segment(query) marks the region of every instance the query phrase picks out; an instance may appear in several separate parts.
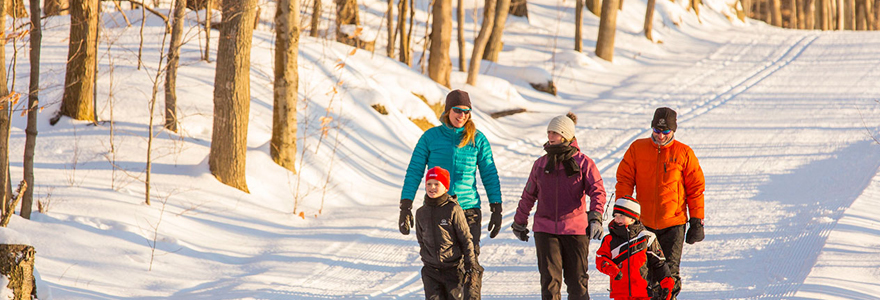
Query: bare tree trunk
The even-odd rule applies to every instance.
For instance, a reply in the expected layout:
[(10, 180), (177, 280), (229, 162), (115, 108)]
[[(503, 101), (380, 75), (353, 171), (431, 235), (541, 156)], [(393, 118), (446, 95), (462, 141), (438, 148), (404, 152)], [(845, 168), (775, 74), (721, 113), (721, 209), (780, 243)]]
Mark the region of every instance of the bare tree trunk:
[(614, 49), (614, 43), (616, 27), (617, 7), (615, 0), (604, 0), (603, 2), (600, 23), (596, 46), (596, 55), (601, 58), (609, 62), (613, 61)]
[(815, 4), (816, 0), (804, 0), (804, 14), (805, 20), (804, 25), (804, 29), (811, 30), (815, 29), (815, 21), (816, 15)]
[(466, 48), (464, 28), (465, 24), (465, 18), (463, 0), (457, 0), (457, 29), (459, 60), (458, 58), (459, 68), (460, 72), (467, 72), (466, 59)]
[(779, 27), (782, 27), (781, 3), (781, 0), (771, 0), (771, 5), (772, 23), (771, 25)]
[(40, 80), (40, 69), (41, 41), (42, 37), (40, 21), (41, 17), (40, 0), (30, 0), (31, 18), (32, 26), (30, 32), (30, 75), (29, 90), (27, 112), (26, 141), (23, 162), (24, 174), (24, 180), (30, 188), (26, 189), (23, 196), (20, 214), (24, 219), (30, 219), (33, 203), (34, 172), (33, 169), (36, 138), (38, 133), (37, 126), (37, 113), (39, 112), (38, 105), (39, 101), (38, 97)]
[[(6, 30), (0, 31), (0, 200), (4, 213), (8, 202), (11, 197), (12, 192), (10, 183), (11, 183), (9, 168), (9, 144), (12, 103), (9, 98), (10, 94), (7, 84), (6, 61), (5, 49), (6, 41)], [(6, 28), (6, 14), (0, 14), (0, 28)], [(5, 1), (0, 1), (0, 12), (4, 12), (8, 9)]]
[(96, 71), (95, 69), (96, 55), (98, 0), (72, 0), (71, 5), (71, 19), (68, 61), (64, 89), (60, 114), (78, 120), (85, 120), (94, 121), (93, 98), (94, 89), (93, 82)]
[[(497, 0), (494, 25), (484, 53), (483, 59), (495, 62), (497, 62), (499, 53), (503, 50), (503, 43), (502, 39), (503, 33), (510, 8), (511, 0)], [(584, 0), (577, 0), (580, 1)]]
[(601, 17), (602, 9), (602, 0), (586, 0), (585, 5), (586, 3), (587, 9), (588, 9), (595, 15), (599, 17)]
[(386, 53), (389, 58), (393, 58), (395, 47), (395, 41), (396, 39), (394, 27), (394, 0), (388, 0), (387, 3), (386, 22), (387, 20), (387, 40)]
[(398, 25), (400, 38), (399, 55), (399, 60), (409, 66), (412, 66), (411, 56), (410, 49), (410, 35), (407, 34), (407, 15), (409, 12), (409, 7), (411, 0), (399, 0), (399, 8)]
[(270, 154), (274, 162), (296, 174), (295, 164), (297, 149), (296, 141), (297, 131), (297, 110), (298, 72), (297, 68), (298, 48), (300, 29), (299, 0), (279, 0), (275, 18), (276, 46), (275, 52), (274, 85), (273, 129), (270, 147)]
[[(319, 27), (319, 23), (320, 17), (322, 13), (322, 0), (313, 0), (313, 7), (312, 14), (310, 22), (310, 37), (318, 37)], [(394, 0), (389, 0), (390, 2)]]
[(865, 10), (866, 26), (866, 30), (878, 30), (875, 26), (875, 21), (874, 10), (877, 8), (873, 6), (873, 4), (871, 0), (864, 0)]
[(527, 0), (512, 0), (511, 3), (510, 7), (509, 14), (512, 15), (519, 17), (524, 17), (528, 19), (528, 17)]
[(66, 15), (70, 12), (68, 10), (69, 8), (69, 2), (66, 0), (45, 0), (45, 12), (46, 16), (51, 16)]
[(177, 132), (176, 98), (176, 85), (177, 71), (179, 64), (180, 49), (184, 23), (184, 19), (186, 8), (186, 0), (176, 0), (174, 5), (173, 20), (166, 72), (165, 91), (165, 120), (164, 127), (173, 132)]
[(211, 172), (220, 182), (246, 192), (248, 191), (245, 175), (247, 144), (247, 131), (249, 115), (250, 92), (249, 88), (251, 49), (256, 0), (223, 0), (222, 9), (222, 26), (218, 48), (217, 67), (215, 74), (213, 133), (209, 158), (209, 165)]
[(451, 0), (434, 0), (433, 9), (433, 19), (432, 30), (430, 34), (430, 47), (428, 71), (429, 77), (436, 82), (448, 88), (450, 87), (451, 59), (450, 61), (449, 50), (451, 44), (452, 16), (452, 8)]
[(574, 46), (574, 50), (578, 52), (582, 52), (582, 29), (584, 5), (584, 0), (575, 0), (576, 13), (575, 16), (575, 29)]
[(211, 27), (213, 7), (212, 4), (213, 1), (219, 1), (217, 0), (207, 0), (206, 11), (206, 15), (205, 30), (206, 34), (205, 41), (206, 41), (205, 50), (203, 58), (205, 61), (210, 62), (210, 39)]
[(657, 0), (648, 0), (646, 10), (645, 22), (644, 27), (645, 35), (647, 39), (653, 41), (652, 32), (652, 27), (654, 11), (656, 3), (654, 2)]
[(867, 18), (865, 3), (865, 0), (859, 0), (855, 2), (856, 6), (855, 12), (856, 18), (856, 25), (855, 29), (862, 31), (866, 30), (868, 25)]
[(744, 14), (746, 18), (754, 18), (752, 15), (752, 8), (751, 10), (752, 1), (750, 0), (741, 0), (742, 10), (743, 8), (743, 14)]
[(795, 2), (797, 9), (796, 8), (797, 14), (797, 29), (806, 29), (805, 22), (806, 17), (805, 14), (805, 0), (796, 0)]
[(819, 12), (820, 24), (821, 22), (820, 29), (826, 31), (830, 29), (830, 19), (829, 0), (817, 0), (820, 7)]
[(835, 2), (837, 10), (837, 25), (836, 29), (841, 31), (846, 29), (846, 17), (845, 0), (837, 0)]
[(471, 59), (466, 83), (473, 86), (476, 85), (477, 76), (480, 70), (480, 66), (484, 50), (491, 32), (494, 26), (494, 16), (496, 1), (494, 0), (487, 0), (484, 9), (483, 22), (478, 35), (474, 42), (474, 47)]
[(788, 28), (793, 29), (797, 29), (798, 27), (798, 23), (797, 4), (797, 0), (788, 0), (790, 8), (789, 21)]
[[(875, 0), (872, 5), (873, 11), (874, 20), (873, 25), (873, 30), (880, 30), (880, 0)], [(870, 1), (872, 0), (867, 0)]]
[(845, 20), (844, 29), (851, 30), (855, 30), (857, 21), (856, 16), (856, 12), (858, 8), (857, 0), (845, 0), (844, 10)]

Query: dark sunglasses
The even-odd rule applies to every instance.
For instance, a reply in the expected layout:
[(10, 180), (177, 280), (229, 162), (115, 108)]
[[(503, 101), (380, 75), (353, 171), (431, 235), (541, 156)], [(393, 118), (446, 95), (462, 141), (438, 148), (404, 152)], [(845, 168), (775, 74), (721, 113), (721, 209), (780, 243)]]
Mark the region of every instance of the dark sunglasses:
[(656, 128), (652, 128), (654, 133), (657, 133), (668, 134), (672, 132), (673, 131), (669, 129), (665, 130), (660, 130)]
[(457, 113), (462, 114), (469, 114), (471, 111), (471, 109), (467, 109), (455, 107), (454, 106), (451, 110)]

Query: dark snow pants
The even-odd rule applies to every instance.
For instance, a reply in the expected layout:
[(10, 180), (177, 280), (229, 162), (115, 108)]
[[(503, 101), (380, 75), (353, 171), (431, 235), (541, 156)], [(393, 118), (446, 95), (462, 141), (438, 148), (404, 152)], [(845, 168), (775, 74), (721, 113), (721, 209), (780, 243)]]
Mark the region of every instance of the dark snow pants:
[(462, 270), (457, 268), (443, 269), (434, 268), (429, 266), (423, 266), (421, 273), (425, 291), (425, 298), (429, 300), (459, 300), (463, 299), (463, 291), (462, 284), (464, 275)]
[(535, 240), (539, 271), (541, 279), (542, 295), (542, 300), (561, 300), (560, 290), (563, 277), (567, 287), (568, 299), (573, 300), (589, 300), (588, 287), (588, 269), (589, 237), (585, 235), (558, 235), (539, 232), (535, 232)]
[(655, 234), (665, 257), (668, 268), (674, 280), (674, 286), (672, 292), (672, 299), (676, 299), (681, 289), (680, 268), (681, 257), (685, 238), (685, 229), (686, 225), (683, 224), (658, 230), (650, 228), (646, 228)]
[[(479, 265), (480, 244), (481, 224), (482, 214), (480, 208), (470, 208), (472, 209), (463, 210), (472, 236), (475, 258), (476, 261)], [(477, 272), (475, 271), (467, 274), (464, 283), (464, 299), (477, 300), (481, 299), (481, 290), (482, 272)]]

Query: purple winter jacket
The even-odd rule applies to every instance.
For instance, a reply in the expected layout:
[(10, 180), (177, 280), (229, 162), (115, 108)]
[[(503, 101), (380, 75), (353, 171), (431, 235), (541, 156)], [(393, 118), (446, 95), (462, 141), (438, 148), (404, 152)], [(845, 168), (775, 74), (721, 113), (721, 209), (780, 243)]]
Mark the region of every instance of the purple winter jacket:
[[(580, 173), (570, 177), (566, 176), (563, 164), (558, 163), (555, 171), (549, 174), (544, 172), (544, 167), (548, 159), (546, 154), (535, 161), (517, 208), (514, 221), (519, 224), (527, 224), (529, 215), (536, 201), (538, 205), (535, 215), (533, 231), (561, 235), (585, 235), (589, 223), (587, 211), (595, 211), (601, 216), (604, 212), (606, 200), (606, 193), (601, 176), (594, 161), (581, 152), (575, 139), (571, 145), (579, 150), (573, 157), (581, 169)], [(584, 200), (589, 196), (589, 206)]]

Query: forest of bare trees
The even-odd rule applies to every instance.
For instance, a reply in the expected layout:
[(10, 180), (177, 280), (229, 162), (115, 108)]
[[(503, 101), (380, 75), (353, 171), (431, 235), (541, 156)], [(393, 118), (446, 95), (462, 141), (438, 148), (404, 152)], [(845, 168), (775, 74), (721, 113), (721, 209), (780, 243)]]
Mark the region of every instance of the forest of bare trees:
[[(274, 90), (271, 157), (279, 165), (296, 174), (299, 75), (297, 62), (299, 38), (304, 32), (313, 37), (334, 40), (372, 51), (374, 47), (385, 46), (385, 55), (411, 66), (419, 50), (427, 59), (426, 75), (441, 85), (450, 87), (450, 73), (456, 69), (467, 74), (467, 84), (476, 85), (483, 60), (498, 62), (504, 48), (504, 30), (510, 16), (528, 18), (528, 0), (483, 0), (473, 13), (478, 26), (465, 28), (465, 1), (439, 0), (431, 1), (427, 20), (414, 20), (418, 8), (414, 0), (389, 0), (383, 17), (386, 34), (385, 45), (374, 45), (375, 41), (361, 36), (360, 3), (356, 0), (346, 0), (301, 2), (297, 0), (267, 0), (275, 5), (274, 19), (269, 26), (274, 32)], [(259, 23), (260, 2), (256, 0), (172, 0), (156, 1), (120, 0), (104, 6), (122, 10), (120, 3), (129, 2), (127, 8), (160, 16), (166, 22), (171, 38), (167, 50), (167, 62), (159, 70), (164, 76), (164, 129), (173, 132), (178, 132), (176, 83), (184, 34), (188, 29), (184, 20), (187, 10), (204, 10), (207, 15), (197, 29), (204, 44), (200, 59), (210, 62), (210, 39), (218, 39), (214, 92), (213, 137), (209, 159), (210, 170), (219, 181), (244, 191), (248, 190), (245, 178), (249, 99), (249, 61), (252, 33)], [(98, 20), (102, 3), (111, 1), (89, 0), (44, 0), (42, 10), (37, 1), (30, 0), (30, 12), (22, 0), (0, 1), (0, 10), (15, 18), (30, 16), (32, 24), (40, 24), (41, 16), (70, 15), (68, 60), (60, 109), (53, 122), (62, 116), (97, 123), (95, 84), (97, 73), (96, 58), (100, 34)], [(739, 0), (734, 6), (741, 18), (749, 18), (784, 28), (826, 30), (880, 30), (880, 0)], [(578, 0), (571, 3), (575, 10), (574, 51), (584, 52), (582, 25), (585, 11), (600, 19), (594, 51), (598, 57), (612, 62), (618, 11), (624, 6), (622, 0)], [(38, 132), (36, 121), (39, 89), (40, 25), (29, 29), (30, 38), (31, 82), (26, 113), (28, 121), (24, 180), (33, 187), (33, 147)], [(0, 158), (0, 199), (7, 203), (15, 183), (10, 177), (8, 152)], [(0, 147), (8, 148), (11, 105), (0, 105)], [(652, 40), (656, 1), (670, 0), (648, 0), (643, 22), (645, 38)], [(453, 64), (450, 55), (453, 31), (456, 33), (458, 60)], [(699, 15), (702, 4), (699, 0), (691, 0), (687, 3), (692, 14)], [(0, 98), (23, 97), (0, 85)], [(425, 42), (416, 40), (412, 35), (422, 27), (427, 34)], [(28, 207), (22, 214), (30, 214), (32, 190), (24, 197)], [(7, 82), (7, 67), (0, 69), (0, 81)], [(221, 22), (210, 21), (216, 11), (221, 12)], [(9, 55), (0, 46), (0, 62)], [(220, 36), (211, 37), (212, 27)], [(166, 16), (157, 8), (164, 5)], [(473, 45), (468, 54), (465, 45)]]

